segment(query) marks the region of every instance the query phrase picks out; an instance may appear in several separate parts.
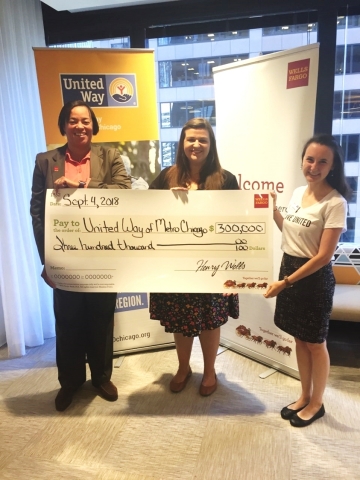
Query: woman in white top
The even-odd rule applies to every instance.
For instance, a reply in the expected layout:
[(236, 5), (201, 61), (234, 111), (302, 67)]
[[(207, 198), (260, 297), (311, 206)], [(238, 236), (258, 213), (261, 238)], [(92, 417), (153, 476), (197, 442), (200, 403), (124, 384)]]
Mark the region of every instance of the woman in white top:
[(284, 253), (280, 269), (279, 280), (271, 284), (264, 296), (268, 298), (277, 296), (274, 322), (278, 327), (295, 338), (297, 359), (302, 389), (300, 397), (281, 411), (281, 416), (296, 427), (305, 427), (325, 414), (323, 396), (329, 372), (330, 364), (326, 343), (335, 285), (331, 260), (342, 232), (346, 231), (347, 198), (350, 191), (345, 179), (342, 150), (331, 135), (316, 135), (307, 141), (302, 152), (302, 170), (308, 186), (296, 188), (293, 194), (285, 217), (276, 208), (276, 193), (271, 193), (274, 200), (274, 219), (278, 227), (282, 232), (282, 249)]

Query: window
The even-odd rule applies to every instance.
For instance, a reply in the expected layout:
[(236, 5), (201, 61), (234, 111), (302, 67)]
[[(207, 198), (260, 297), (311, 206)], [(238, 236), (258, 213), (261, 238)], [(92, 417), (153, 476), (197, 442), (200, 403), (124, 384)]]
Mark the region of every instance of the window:
[(110, 47), (113, 48), (121, 49), (122, 48), (130, 48), (130, 37), (121, 37), (123, 38), (119, 38), (113, 43), (111, 43)]
[(356, 134), (352, 135), (344, 135), (341, 137), (338, 135), (334, 135), (339, 144), (341, 145), (344, 152), (344, 158), (345, 162), (359, 162), (359, 152), (360, 138), (360, 134)]
[(185, 123), (193, 118), (202, 117), (207, 119), (211, 125), (215, 126), (215, 100), (203, 100), (201, 101), (171, 102), (165, 102), (160, 104), (160, 108), (161, 128), (182, 128)]
[[(352, 195), (349, 201), (349, 211), (347, 221), (348, 231), (340, 237), (342, 242), (360, 242), (360, 221), (358, 200), (360, 196), (358, 190), (360, 171), (359, 153), (360, 149), (360, 88), (353, 88), (360, 83), (355, 80), (360, 73), (360, 16), (338, 17), (336, 58), (335, 62), (335, 86), (333, 112), (333, 133), (343, 148), (345, 160), (345, 174), (352, 191)], [(356, 39), (358, 43), (352, 43)], [(346, 91), (343, 85), (347, 86)]]
[[(161, 143), (165, 146), (159, 150), (167, 157), (162, 157), (161, 162), (163, 167), (168, 165), (172, 145), (178, 141), (179, 130), (189, 119), (202, 116), (208, 119), (212, 125), (216, 125), (215, 103), (213, 99), (213, 76), (212, 69), (217, 66), (233, 63), (266, 53), (307, 45), (317, 41), (317, 23), (312, 23), (302, 24), (269, 28), (218, 33), (199, 34), (173, 37), (167, 37), (149, 40), (149, 48), (153, 48), (158, 54), (158, 61), (160, 128), (160, 135)], [(272, 37), (282, 35), (282, 39)]]
[(353, 243), (355, 240), (355, 229), (356, 221), (355, 217), (347, 217), (347, 231), (341, 235), (340, 240), (342, 242), (348, 242)]
[(249, 37), (249, 30), (240, 30), (238, 31), (222, 32), (202, 34), (191, 35), (171, 37), (158, 38), (157, 43), (159, 47), (163, 46), (172, 45), (179, 45), (197, 43), (210, 42), (226, 40), (232, 40)]
[(286, 35), (295, 33), (299, 33), (316, 32), (317, 30), (317, 23), (308, 23), (310, 24), (287, 25), (275, 27), (263, 28), (262, 33), (263, 36)]
[(160, 88), (209, 85), (213, 85), (213, 74), (212, 69), (216, 66), (222, 65), (238, 61), (249, 57), (248, 53), (241, 55), (228, 55), (219, 57), (197, 58), (159, 62), (159, 84)]
[(117, 49), (124, 48), (130, 48), (130, 37), (119, 37), (121, 38), (110, 39), (94, 40), (90, 40), (82, 42), (78, 42), (63, 44), (50, 45), (51, 48), (119, 48)]
[(178, 144), (178, 142), (161, 142), (161, 146), (162, 166), (164, 168), (170, 166), (171, 166), (175, 163)]
[[(360, 73), (360, 44), (356, 44), (352, 45), (349, 45), (346, 50), (346, 74)], [(335, 73), (339, 75), (344, 74), (344, 64), (345, 46), (341, 45), (336, 47), (336, 60)]]
[(360, 90), (344, 90), (346, 91), (335, 92), (334, 99), (333, 119), (360, 119)]
[(338, 27), (338, 31), (345, 28), (349, 28), (360, 27), (360, 16), (350, 16), (346, 17), (338, 17), (338, 22), (337, 20)]
[(349, 203), (356, 203), (357, 199), (358, 181), (358, 177), (346, 177), (346, 179), (349, 185), (352, 190), (352, 195), (350, 199), (349, 198)]

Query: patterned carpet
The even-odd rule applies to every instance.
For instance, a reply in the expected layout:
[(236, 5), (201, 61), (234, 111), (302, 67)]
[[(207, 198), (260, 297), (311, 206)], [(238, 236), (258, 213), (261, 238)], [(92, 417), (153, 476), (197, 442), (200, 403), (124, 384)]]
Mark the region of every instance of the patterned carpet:
[[(62, 414), (54, 410), (54, 399), (58, 389), (54, 339), (49, 339), (43, 346), (30, 349), (25, 357), (8, 360), (6, 347), (0, 348), (0, 478), (16, 480), (58, 479), (171, 480), (257, 480), (360, 479), (360, 371), (352, 366), (333, 365), (325, 398), (326, 416), (305, 429), (295, 429), (279, 416), (280, 409), (295, 399), (299, 388), (299, 381), (278, 372), (263, 380), (258, 377), (267, 367), (229, 350), (219, 353), (217, 361), (218, 389), (211, 397), (203, 398), (198, 393), (201, 377), (202, 359), (199, 343), (195, 342), (191, 365), (194, 373), (184, 391), (173, 395), (168, 389), (168, 384), (177, 366), (175, 349), (171, 349), (128, 355), (116, 361), (118, 368), (114, 368), (113, 380), (119, 390), (119, 400), (111, 404), (98, 397), (88, 381), (77, 394), (71, 406)], [(341, 346), (339, 342), (332, 350), (337, 353)], [(360, 353), (357, 348), (357, 362)]]

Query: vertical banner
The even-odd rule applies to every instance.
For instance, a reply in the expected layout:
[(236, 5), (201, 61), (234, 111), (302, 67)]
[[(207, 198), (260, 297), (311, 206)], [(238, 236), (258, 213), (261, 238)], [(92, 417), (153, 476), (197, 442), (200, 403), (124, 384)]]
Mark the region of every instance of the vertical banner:
[(141, 140), (158, 140), (158, 130), (155, 79), (154, 54), (153, 50), (137, 49), (126, 50), (108, 49), (70, 49), (34, 48), (36, 66), (46, 141), (47, 145), (63, 144), (64, 140), (59, 131), (57, 124), (59, 112), (67, 101), (83, 100), (93, 109), (99, 124), (99, 132), (94, 140), (98, 143)]
[(124, 160), (125, 166), (130, 170), (133, 177), (141, 177), (149, 184), (160, 172), (155, 73), (154, 51), (147, 49), (76, 49), (34, 48), (35, 59), (46, 140), (48, 151), (66, 143), (59, 131), (57, 124), (59, 112), (65, 102), (76, 100), (83, 100), (93, 109), (99, 124), (99, 132), (93, 139), (93, 143), (99, 143), (118, 148)]
[[(149, 183), (160, 173), (159, 155), (154, 52), (148, 49), (74, 49), (34, 48), (34, 52), (47, 148), (53, 150), (67, 141), (60, 133), (58, 127), (58, 115), (63, 105), (68, 101), (83, 100), (93, 109), (99, 124), (99, 132), (93, 139), (93, 143), (99, 143), (118, 148), (127, 167), (133, 177), (140, 177)], [(172, 336), (166, 334), (158, 322), (150, 321), (148, 309), (147, 293), (135, 294), (119, 293), (115, 313), (114, 340), (114, 354), (173, 344)]]
[(159, 321), (149, 320), (149, 293), (132, 293), (118, 293), (117, 298), (115, 312), (115, 317), (113, 348), (114, 354), (132, 353), (145, 350), (174, 346), (173, 336), (165, 332)]
[[(301, 153), (304, 142), (313, 135), (318, 71), (319, 44), (307, 46), (262, 56), (239, 62), (214, 68), (214, 79), (216, 110), (216, 128), (218, 149), (222, 166), (237, 175), (240, 189), (249, 191), (274, 190), (277, 194), (277, 206), (284, 215), (293, 190), (305, 182), (301, 172)], [(267, 299), (257, 296), (240, 294), (240, 320), (230, 320), (221, 330), (221, 343), (263, 363), (297, 377), (298, 373), (295, 355), (295, 344), (294, 339), (276, 327), (273, 322), (275, 299)], [(274, 274), (277, 279), (282, 254), (281, 249), (281, 233), (274, 225)]]

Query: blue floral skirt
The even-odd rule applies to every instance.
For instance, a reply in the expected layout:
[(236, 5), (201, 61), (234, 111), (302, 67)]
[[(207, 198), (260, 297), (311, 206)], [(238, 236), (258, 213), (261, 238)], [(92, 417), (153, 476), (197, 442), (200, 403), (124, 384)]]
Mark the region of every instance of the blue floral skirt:
[(189, 294), (171, 293), (152, 293), (150, 296), (150, 318), (160, 321), (166, 332), (173, 333), (182, 333), (184, 336), (193, 337), (200, 335), (202, 330), (214, 330), (227, 322), (229, 316), (235, 319), (239, 318), (239, 301), (237, 293), (229, 296), (225, 296), (221, 294), (203, 294), (193, 293)]

